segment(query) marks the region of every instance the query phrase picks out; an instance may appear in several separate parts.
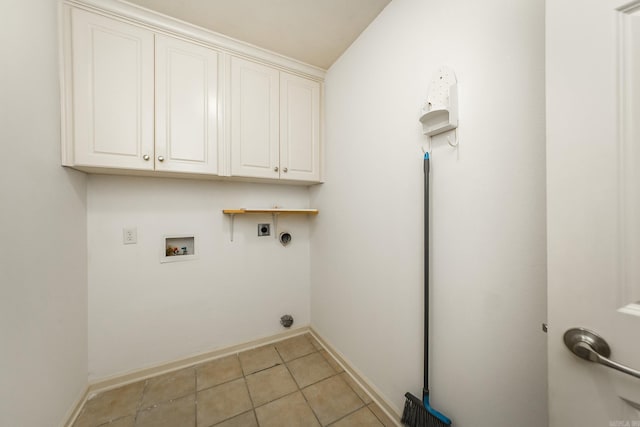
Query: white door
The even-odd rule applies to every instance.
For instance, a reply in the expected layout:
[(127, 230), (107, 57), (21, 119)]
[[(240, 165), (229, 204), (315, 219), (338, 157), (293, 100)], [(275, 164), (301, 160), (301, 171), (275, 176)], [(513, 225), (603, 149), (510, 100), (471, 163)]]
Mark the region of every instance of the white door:
[(640, 371), (640, 0), (554, 0), (546, 2), (547, 155), (548, 250), (549, 392), (550, 423), (551, 427), (584, 426), (595, 427), (640, 426), (640, 380), (599, 364), (580, 359), (568, 350), (563, 341), (564, 332), (574, 327), (587, 328), (605, 338), (611, 349), (610, 359)]
[(232, 151), (231, 166), (231, 175), (236, 176), (267, 178), (279, 178), (280, 163), (279, 158), (279, 72), (275, 69), (235, 57), (231, 57), (231, 80), (230, 84), (231, 110), (231, 147)]
[(320, 181), (320, 83), (281, 71), (280, 76), (280, 165), (281, 179), (309, 181)]
[(214, 50), (173, 38), (156, 35), (156, 137), (155, 164), (156, 170), (164, 171), (218, 174), (218, 52)]
[(94, 166), (133, 169), (153, 169), (152, 159), (154, 146), (154, 109), (154, 44), (153, 33), (142, 28), (81, 10), (72, 9), (73, 113), (74, 164), (80, 166)]

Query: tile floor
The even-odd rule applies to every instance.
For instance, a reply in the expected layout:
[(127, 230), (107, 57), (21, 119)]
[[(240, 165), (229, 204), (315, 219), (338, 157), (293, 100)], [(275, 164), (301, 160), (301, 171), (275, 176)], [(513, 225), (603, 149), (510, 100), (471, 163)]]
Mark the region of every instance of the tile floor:
[(309, 333), (278, 342), (100, 393), (86, 402), (72, 427), (258, 427), (282, 426), (291, 427), (333, 426), (337, 427), (360, 426), (396, 426), (369, 397), (341, 368)]

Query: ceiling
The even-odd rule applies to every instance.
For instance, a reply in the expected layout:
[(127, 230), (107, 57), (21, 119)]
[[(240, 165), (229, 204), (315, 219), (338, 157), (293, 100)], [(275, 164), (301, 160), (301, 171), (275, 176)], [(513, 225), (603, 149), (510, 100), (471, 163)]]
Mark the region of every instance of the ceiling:
[(391, 0), (127, 0), (132, 3), (255, 45), (327, 70), (375, 18)]

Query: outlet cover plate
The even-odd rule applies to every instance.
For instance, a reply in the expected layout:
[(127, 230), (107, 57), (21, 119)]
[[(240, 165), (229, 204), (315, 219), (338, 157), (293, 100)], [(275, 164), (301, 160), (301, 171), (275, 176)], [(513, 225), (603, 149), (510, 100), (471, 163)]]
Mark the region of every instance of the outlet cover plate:
[(270, 236), (270, 224), (266, 223), (268, 224), (258, 224), (258, 236)]
[(136, 244), (137, 242), (137, 230), (134, 226), (133, 228), (124, 228), (123, 231), (123, 244)]

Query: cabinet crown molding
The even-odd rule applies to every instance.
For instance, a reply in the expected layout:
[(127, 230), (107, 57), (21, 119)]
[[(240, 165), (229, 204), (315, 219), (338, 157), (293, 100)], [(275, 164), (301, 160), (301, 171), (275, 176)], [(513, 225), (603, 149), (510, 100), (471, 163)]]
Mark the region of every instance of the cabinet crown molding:
[(295, 73), (314, 80), (323, 81), (326, 74), (326, 70), (251, 44), (195, 25), (121, 0), (60, 0), (61, 4), (84, 9), (111, 17), (127, 21), (134, 24), (148, 27), (154, 31), (196, 42), (237, 56), (241, 56), (264, 63), (272, 67)]

